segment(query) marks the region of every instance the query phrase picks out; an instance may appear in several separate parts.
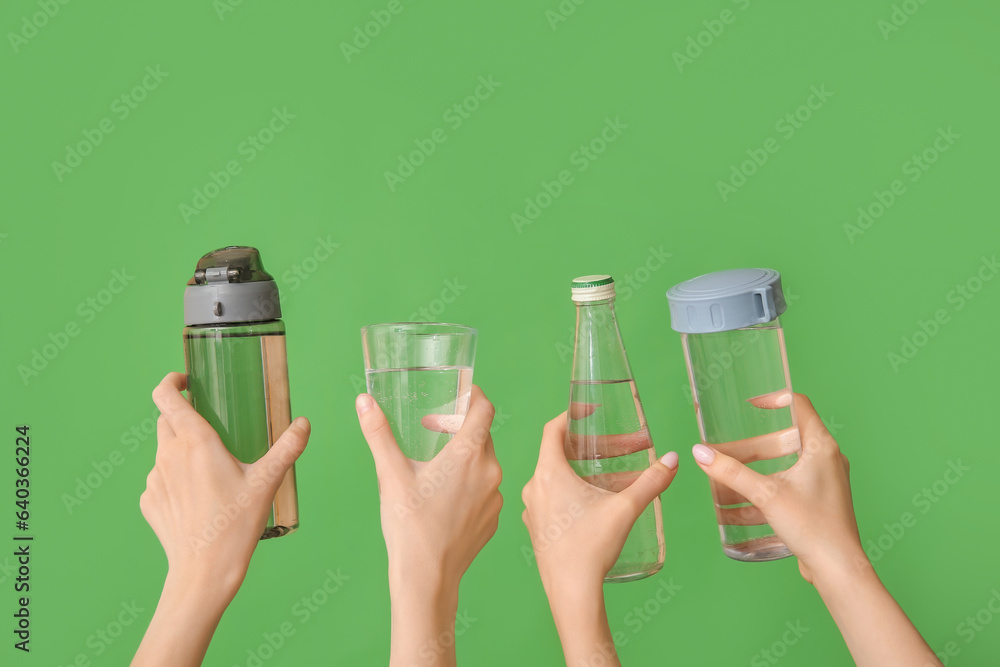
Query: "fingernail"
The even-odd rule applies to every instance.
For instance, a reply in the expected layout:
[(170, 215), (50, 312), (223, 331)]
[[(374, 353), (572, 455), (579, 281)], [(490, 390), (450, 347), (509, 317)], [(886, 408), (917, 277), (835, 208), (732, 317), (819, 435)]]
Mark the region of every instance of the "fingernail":
[(774, 392), (771, 392), (746, 399), (746, 401), (757, 407), (761, 407), (767, 409), (776, 409), (786, 407), (792, 403), (793, 397), (791, 391), (785, 389)]
[(358, 415), (361, 416), (372, 408), (372, 399), (370, 395), (366, 394), (360, 394), (356, 400), (356, 410)]
[(673, 451), (667, 453), (660, 458), (660, 462), (664, 465), (670, 469), (674, 469), (677, 467), (679, 458), (677, 453)]
[(692, 452), (693, 456), (697, 462), (706, 465), (711, 465), (715, 458), (716, 453), (713, 449), (703, 444), (698, 444), (692, 447)]
[(309, 425), (308, 420), (303, 416), (299, 416), (293, 421), (293, 425), (294, 425), (301, 429), (306, 429)]

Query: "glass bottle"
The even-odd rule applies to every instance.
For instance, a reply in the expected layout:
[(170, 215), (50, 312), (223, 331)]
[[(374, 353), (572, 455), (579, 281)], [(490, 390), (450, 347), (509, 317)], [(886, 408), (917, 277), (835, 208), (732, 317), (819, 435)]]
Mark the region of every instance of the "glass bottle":
[[(615, 492), (626, 488), (657, 459), (614, 312), (615, 289), (613, 279), (606, 275), (590, 275), (572, 280), (571, 291), (577, 314), (568, 426), (565, 447), (567, 458), (576, 473), (595, 486)], [(652, 575), (662, 568), (665, 558), (665, 544), (662, 523), (661, 501), (658, 496), (642, 513), (634, 524), (618, 559), (605, 578), (606, 582), (632, 581)]]

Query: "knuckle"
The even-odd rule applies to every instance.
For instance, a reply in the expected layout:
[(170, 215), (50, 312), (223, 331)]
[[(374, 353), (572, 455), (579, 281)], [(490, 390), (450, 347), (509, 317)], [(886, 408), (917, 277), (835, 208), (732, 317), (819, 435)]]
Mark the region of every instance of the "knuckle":
[(530, 504), (533, 493), (533, 477), (523, 488), (521, 492), (521, 498), (523, 503), (527, 506)]
[(498, 488), (502, 481), (503, 477), (502, 467), (495, 460), (490, 467), (490, 474), (489, 479), (490, 483), (493, 488)]

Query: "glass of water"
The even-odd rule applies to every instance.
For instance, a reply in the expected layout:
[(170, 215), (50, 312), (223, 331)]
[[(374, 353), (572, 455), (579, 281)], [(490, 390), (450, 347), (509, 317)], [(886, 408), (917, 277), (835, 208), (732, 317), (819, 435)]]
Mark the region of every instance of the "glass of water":
[(368, 394), (374, 397), (387, 418), (397, 443), (408, 458), (418, 461), (430, 461), (454, 435), (431, 430), (425, 426), (424, 418), (433, 415), (455, 416), (457, 424), (467, 413), (470, 399), (478, 330), (462, 325), (443, 323), (419, 323), (390, 323), (364, 326), (361, 331)]

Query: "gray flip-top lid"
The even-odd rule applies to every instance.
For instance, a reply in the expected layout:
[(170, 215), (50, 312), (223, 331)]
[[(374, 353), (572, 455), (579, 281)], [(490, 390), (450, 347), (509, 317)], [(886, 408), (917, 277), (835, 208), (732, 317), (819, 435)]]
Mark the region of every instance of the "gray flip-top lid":
[(206, 254), (199, 260), (194, 275), (188, 283), (184, 295), (184, 318), (186, 326), (195, 325), (240, 323), (273, 320), (281, 317), (279, 294), (276, 284), (270, 275), (264, 271), (257, 248), (242, 246), (229, 246)]
[(672, 328), (677, 332), (698, 334), (732, 330), (772, 321), (786, 311), (786, 305), (781, 286), (780, 272), (770, 269), (733, 269), (706, 274), (678, 284), (670, 288), (666, 293), (670, 311)]

